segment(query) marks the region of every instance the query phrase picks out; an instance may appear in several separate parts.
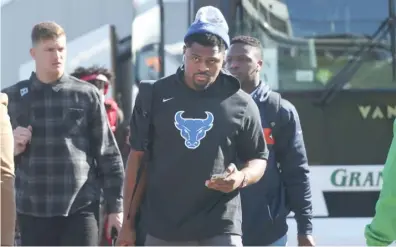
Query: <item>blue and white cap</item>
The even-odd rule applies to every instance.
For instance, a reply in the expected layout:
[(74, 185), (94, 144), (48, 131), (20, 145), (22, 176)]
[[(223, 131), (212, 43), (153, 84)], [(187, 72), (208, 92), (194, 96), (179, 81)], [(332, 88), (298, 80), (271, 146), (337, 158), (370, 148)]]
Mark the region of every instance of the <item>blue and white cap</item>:
[(185, 34), (184, 40), (189, 36), (193, 34), (200, 33), (210, 33), (219, 36), (224, 41), (226, 45), (226, 49), (228, 49), (230, 45), (230, 39), (228, 34), (229, 28), (224, 16), (219, 9), (212, 6), (206, 6), (200, 8), (197, 13), (194, 21), (189, 28), (186, 35)]

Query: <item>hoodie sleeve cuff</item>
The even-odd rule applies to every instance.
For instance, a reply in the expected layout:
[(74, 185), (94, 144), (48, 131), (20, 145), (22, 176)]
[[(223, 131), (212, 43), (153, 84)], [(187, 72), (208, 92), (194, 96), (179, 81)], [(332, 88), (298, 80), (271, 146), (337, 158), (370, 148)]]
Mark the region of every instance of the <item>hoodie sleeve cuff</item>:
[(304, 217), (300, 217), (296, 218), (297, 224), (298, 235), (304, 236), (311, 235), (313, 230), (312, 222), (311, 218), (303, 216)]
[(107, 214), (118, 213), (124, 212), (123, 211), (123, 199), (116, 199), (111, 203), (107, 202), (106, 205), (106, 210)]

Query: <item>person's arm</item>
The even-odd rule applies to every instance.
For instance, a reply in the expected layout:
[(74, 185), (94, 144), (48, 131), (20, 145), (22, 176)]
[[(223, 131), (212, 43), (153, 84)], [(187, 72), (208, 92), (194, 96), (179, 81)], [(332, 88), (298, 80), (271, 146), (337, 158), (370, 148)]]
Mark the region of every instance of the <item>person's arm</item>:
[(15, 191), (14, 184), (15, 180), (14, 165), (14, 157), (13, 153), (14, 145), (13, 132), (9, 116), (7, 112), (7, 106), (8, 100), (6, 94), (0, 93), (0, 160), (1, 182), (0, 194), (1, 196), (1, 206), (0, 213), (1, 217), (0, 222), (2, 229), (0, 240), (1, 245), (6, 246), (13, 246), (14, 242), (15, 222), (16, 218), (15, 205)]
[(123, 198), (122, 191), (124, 176), (124, 172), (122, 158), (114, 136), (110, 128), (107, 118), (105, 107), (101, 101), (99, 91), (95, 90), (92, 96), (92, 102), (91, 117), (89, 120), (89, 128), (91, 132), (91, 143), (94, 156), (100, 170), (104, 176), (104, 185), (103, 189), (104, 195), (104, 199), (106, 203), (106, 208), (107, 214), (119, 213), (123, 212)]
[(253, 184), (259, 181), (264, 174), (266, 167), (269, 153), (268, 148), (266, 144), (262, 129), (260, 113), (258, 108), (255, 102), (251, 99), (248, 104), (245, 112), (241, 130), (238, 134), (237, 139), (237, 147), (238, 157), (244, 164), (241, 170), (245, 176), (246, 182), (245, 186)]
[[(126, 175), (124, 187), (124, 196), (125, 194), (124, 207), (125, 211), (123, 223), (127, 226), (133, 227), (131, 229), (136, 229), (135, 223), (135, 219), (137, 211), (141, 204), (144, 194), (146, 190), (147, 178), (147, 172), (146, 168), (144, 164), (144, 160), (145, 152), (132, 149), (128, 157), (128, 161), (126, 169)], [(135, 186), (138, 186), (136, 190), (134, 195)], [(140, 173), (137, 172), (141, 169)]]
[(383, 183), (379, 198), (376, 205), (376, 213), (371, 223), (365, 227), (366, 244), (369, 246), (387, 246), (396, 240), (396, 182), (395, 178), (396, 174), (396, 119), (393, 125), (393, 138), (382, 174), (383, 178)]
[(280, 166), (282, 181), (286, 189), (286, 194), (288, 205), (295, 214), (295, 218), (297, 222), (298, 235), (306, 236), (312, 234), (312, 208), (311, 193), (309, 177), (309, 169), (307, 156), (300, 122), (298, 113), (294, 106), (288, 101), (282, 100), (282, 106), (280, 110), (280, 127), (278, 136), (275, 136), (275, 153), (276, 159)]
[(14, 143), (13, 132), (9, 116), (7, 112), (8, 98), (6, 94), (0, 93), (0, 133), (0, 148), (1, 146), (0, 155), (0, 160), (1, 176), (14, 177), (15, 173), (14, 172), (15, 167), (14, 164)]
[[(131, 149), (128, 160), (126, 171), (126, 176), (124, 190), (125, 199), (124, 203), (124, 207), (126, 210), (126, 214), (124, 214), (124, 223), (128, 226), (135, 227), (135, 217), (139, 207), (140, 207), (146, 188), (147, 178), (146, 158), (149, 142), (149, 138), (147, 130), (147, 126), (151, 123), (147, 117), (143, 112), (141, 99), (139, 93), (136, 98), (134, 108), (130, 122), (130, 137), (129, 141)], [(138, 180), (138, 186), (134, 195), (133, 194)]]

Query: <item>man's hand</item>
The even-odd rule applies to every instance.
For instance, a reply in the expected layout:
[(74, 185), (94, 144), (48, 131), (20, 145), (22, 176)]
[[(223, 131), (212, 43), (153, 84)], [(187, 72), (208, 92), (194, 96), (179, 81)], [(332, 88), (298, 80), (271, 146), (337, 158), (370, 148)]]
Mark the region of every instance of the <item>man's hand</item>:
[(26, 128), (18, 126), (13, 132), (14, 140), (14, 156), (16, 156), (24, 152), (26, 149), (27, 144), (31, 141), (32, 133), (32, 128), (33, 127), (29, 126)]
[(108, 225), (106, 231), (106, 235), (110, 240), (111, 236), (111, 232), (112, 228), (116, 228), (118, 233), (120, 233), (121, 228), (123, 220), (123, 214), (122, 212), (120, 213), (113, 213), (108, 215)]
[(298, 238), (298, 246), (315, 246), (315, 242), (314, 241), (313, 236), (309, 235), (299, 235)]
[[(118, 237), (116, 242), (116, 246), (135, 246), (136, 240), (136, 230), (129, 225), (131, 224), (123, 224), (121, 229), (119, 232)], [(130, 223), (129, 221), (128, 223)]]
[(211, 179), (206, 181), (205, 184), (208, 188), (220, 191), (224, 193), (229, 193), (233, 191), (239, 187), (242, 183), (245, 177), (244, 173), (238, 170), (235, 164), (231, 164), (226, 170), (226, 176), (223, 180), (222, 178), (216, 179)]

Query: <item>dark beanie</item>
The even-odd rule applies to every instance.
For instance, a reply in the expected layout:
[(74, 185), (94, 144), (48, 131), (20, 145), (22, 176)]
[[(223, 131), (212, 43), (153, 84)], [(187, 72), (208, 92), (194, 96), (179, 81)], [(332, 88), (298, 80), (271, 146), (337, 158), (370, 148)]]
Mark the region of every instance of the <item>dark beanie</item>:
[(184, 41), (189, 36), (193, 34), (200, 33), (208, 33), (216, 35), (222, 39), (225, 43), (227, 50), (230, 45), (230, 39), (228, 33), (229, 30), (228, 25), (223, 15), (220, 10), (212, 6), (206, 6), (200, 8), (197, 13), (194, 21), (189, 28), (186, 35), (185, 34)]

